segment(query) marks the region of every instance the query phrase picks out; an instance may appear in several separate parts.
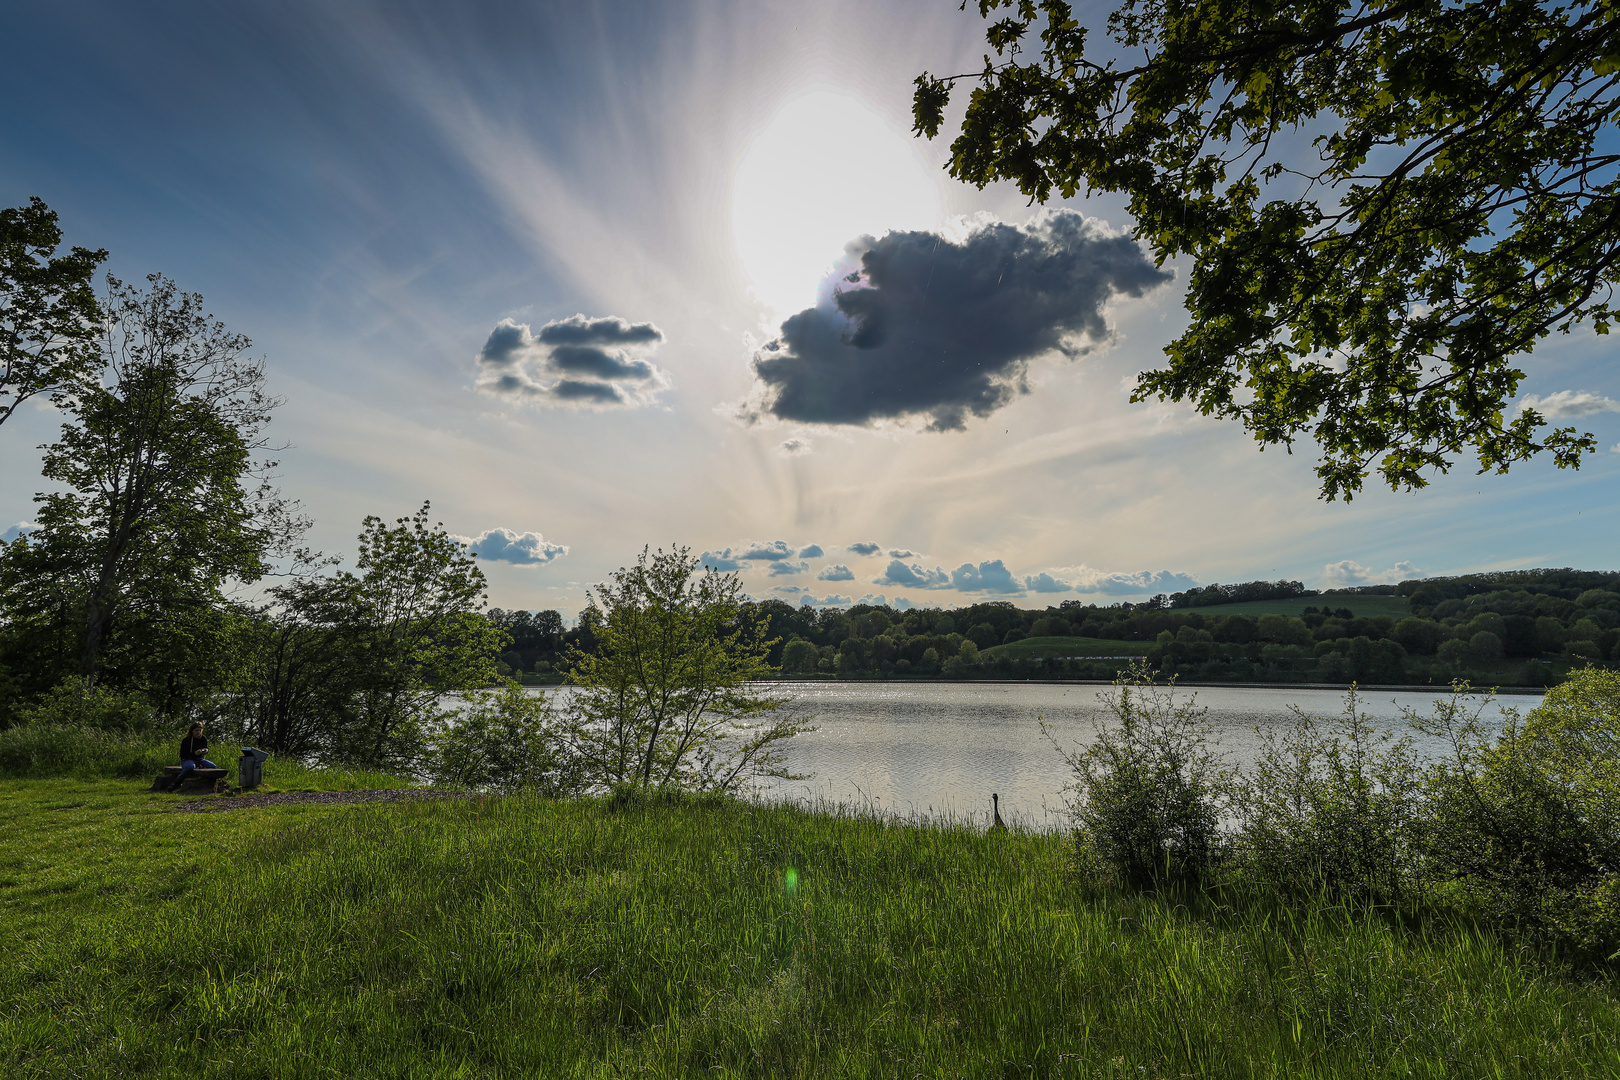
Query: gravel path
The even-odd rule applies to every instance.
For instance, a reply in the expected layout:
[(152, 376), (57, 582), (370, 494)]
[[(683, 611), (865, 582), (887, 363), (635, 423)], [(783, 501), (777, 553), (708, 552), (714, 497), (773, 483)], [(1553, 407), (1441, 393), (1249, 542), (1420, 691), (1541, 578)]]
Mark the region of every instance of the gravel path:
[(213, 812), (252, 808), (269, 805), (304, 804), (348, 804), (352, 803), (428, 801), (471, 797), (477, 793), (420, 788), (416, 789), (387, 789), (325, 792), (293, 792), (196, 799), (175, 807), (176, 812)]

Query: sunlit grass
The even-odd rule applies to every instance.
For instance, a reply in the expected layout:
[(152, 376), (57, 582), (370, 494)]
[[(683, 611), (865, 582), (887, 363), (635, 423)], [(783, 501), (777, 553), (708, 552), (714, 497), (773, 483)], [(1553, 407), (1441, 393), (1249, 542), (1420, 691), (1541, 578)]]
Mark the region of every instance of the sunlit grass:
[(1071, 876), (1067, 843), (1054, 836), (898, 824), (852, 814), (713, 802), (615, 807), (521, 799), (171, 814), (172, 803), (110, 784), (0, 782), (0, 1073), (9, 1076), (873, 1076), (1599, 1076), (1620, 1069), (1620, 1013), (1611, 981), (1565, 973), (1498, 939), (1443, 920), (1398, 927), (1379, 916), (1321, 904), (1230, 906), (1088, 892)]

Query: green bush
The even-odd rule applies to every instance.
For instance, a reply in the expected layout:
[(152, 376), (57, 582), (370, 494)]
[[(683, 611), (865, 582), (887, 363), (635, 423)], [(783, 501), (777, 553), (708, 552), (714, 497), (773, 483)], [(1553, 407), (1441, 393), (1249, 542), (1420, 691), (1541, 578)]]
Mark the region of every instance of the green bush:
[(148, 735), (76, 725), (32, 723), (0, 731), (0, 777), (11, 779), (32, 779), (70, 777), (83, 779), (149, 777), (176, 761), (175, 744), (167, 739), (160, 741)]
[(1410, 738), (1379, 731), (1358, 707), (1355, 686), (1351, 686), (1342, 716), (1330, 721), (1313, 719), (1297, 712), (1298, 724), (1283, 733), (1265, 733), (1253, 768), (1235, 784), (1234, 808), (1239, 823), (1236, 839), (1244, 867), (1271, 884), (1314, 891), (1319, 887), (1367, 898), (1395, 898), (1408, 890), (1410, 880), (1417, 818), (1421, 810), (1421, 774)]
[(1107, 869), (1128, 887), (1141, 888), (1166, 883), (1197, 883), (1206, 878), (1219, 852), (1223, 803), (1232, 778), (1220, 755), (1209, 748), (1203, 710), (1197, 707), (1195, 697), (1178, 701), (1173, 684), (1162, 687), (1153, 684), (1153, 672), (1134, 665), (1103, 698), (1117, 724), (1098, 724), (1094, 741), (1082, 750), (1068, 750), (1042, 725), (1072, 771), (1069, 804), (1081, 860)]
[(543, 695), (526, 693), (521, 687), (511, 685), (501, 689), (467, 694), (468, 707), (433, 737), (425, 771), (436, 784), (506, 793), (527, 790), (554, 797), (578, 793), (581, 785), (562, 725)]
[(82, 728), (155, 737), (164, 732), (166, 722), (147, 698), (139, 692), (120, 692), (101, 685), (88, 685), (82, 678), (72, 677), (54, 687), (37, 704), (18, 710), (19, 724)]

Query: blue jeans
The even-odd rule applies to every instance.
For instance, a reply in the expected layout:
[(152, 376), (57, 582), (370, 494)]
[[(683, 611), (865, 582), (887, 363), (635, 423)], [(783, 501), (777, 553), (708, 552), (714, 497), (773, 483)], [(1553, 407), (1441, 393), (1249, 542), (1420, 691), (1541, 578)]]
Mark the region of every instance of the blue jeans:
[(187, 779), (192, 771), (200, 767), (212, 769), (219, 767), (207, 759), (189, 759), (181, 762), (181, 771), (176, 781), (177, 784)]

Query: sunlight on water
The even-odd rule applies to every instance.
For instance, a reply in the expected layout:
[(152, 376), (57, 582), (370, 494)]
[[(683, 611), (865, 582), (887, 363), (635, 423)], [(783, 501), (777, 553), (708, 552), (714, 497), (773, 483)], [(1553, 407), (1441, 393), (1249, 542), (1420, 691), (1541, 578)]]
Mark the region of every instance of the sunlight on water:
[[(832, 683), (785, 684), (818, 730), (795, 738), (787, 754), (793, 771), (814, 774), (810, 780), (772, 785), (768, 796), (848, 802), (902, 815), (953, 816), (988, 823), (992, 792), (1000, 793), (1003, 818), (1032, 828), (1049, 829), (1062, 825), (1062, 790), (1067, 777), (1066, 768), (1038, 725), (1043, 716), (1067, 746), (1088, 742), (1094, 720), (1108, 715), (1100, 699), (1108, 687), (1091, 685)], [(1258, 740), (1254, 728), (1277, 728), (1292, 723), (1291, 703), (1316, 717), (1342, 714), (1344, 697), (1339, 691), (1206, 687), (1177, 693), (1195, 695), (1220, 746), (1240, 766), (1252, 757)], [(1361, 698), (1361, 710), (1394, 729), (1404, 729), (1403, 706), (1427, 713), (1438, 694), (1369, 692)], [(1541, 698), (1517, 695), (1500, 698), (1485, 716), (1498, 719), (1503, 707), (1529, 711)], [(1420, 752), (1439, 749), (1419, 743)]]

